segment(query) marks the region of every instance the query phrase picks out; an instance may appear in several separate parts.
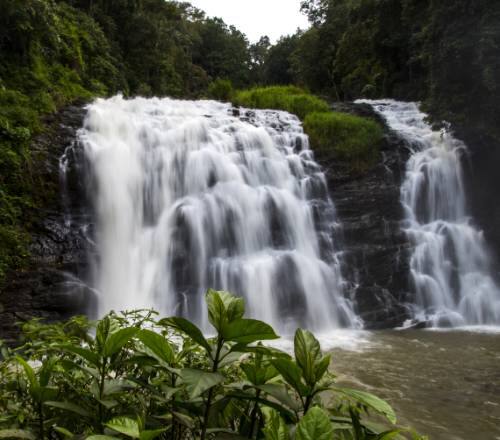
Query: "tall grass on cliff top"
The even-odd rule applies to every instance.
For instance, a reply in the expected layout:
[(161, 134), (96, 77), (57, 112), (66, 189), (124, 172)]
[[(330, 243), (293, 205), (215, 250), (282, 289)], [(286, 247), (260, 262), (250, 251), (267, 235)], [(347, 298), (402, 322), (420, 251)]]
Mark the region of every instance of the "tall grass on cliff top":
[(309, 136), (312, 147), (321, 154), (348, 161), (354, 170), (361, 171), (369, 167), (376, 162), (379, 154), (379, 147), (383, 134), (381, 126), (373, 120), (339, 112), (316, 112), (308, 115), (304, 121), (304, 130)]
[[(329, 371), (331, 357), (321, 352), (320, 344), (311, 332), (299, 328), (295, 335), (293, 356), (260, 343), (278, 337), (270, 326), (258, 320), (244, 318), (244, 301), (228, 293), (209, 290), (206, 297), (209, 321), (216, 336), (207, 339), (197, 326), (183, 318), (175, 317), (158, 320), (152, 311), (133, 312), (119, 315), (112, 313), (93, 325), (84, 318), (74, 318), (65, 323), (45, 326), (35, 321), (24, 325), (26, 344), (14, 351), (3, 347), (0, 365), (0, 438), (97, 440), (132, 439), (149, 440), (154, 438), (177, 440), (192, 439), (341, 440), (387, 440), (411, 436), (414, 440), (422, 438), (396, 426), (396, 416), (388, 403), (369, 393), (339, 386)], [(372, 412), (385, 420), (387, 427), (371, 423)]]
[(304, 123), (304, 130), (309, 136), (312, 148), (323, 158), (345, 160), (354, 172), (364, 171), (372, 166), (377, 160), (379, 153), (379, 148), (383, 135), (383, 131), (380, 125), (371, 119), (343, 113), (331, 111), (327, 102), (295, 86), (274, 86), (270, 87), (260, 87), (237, 92), (233, 98), (233, 104), (250, 108), (283, 110), (297, 115)]
[(233, 104), (249, 108), (268, 109), (280, 109), (295, 114), (302, 120), (309, 114), (313, 112), (324, 112), (329, 111), (329, 106), (324, 100), (312, 95), (297, 87), (293, 86), (274, 86), (270, 87), (259, 87), (237, 92), (233, 98)]

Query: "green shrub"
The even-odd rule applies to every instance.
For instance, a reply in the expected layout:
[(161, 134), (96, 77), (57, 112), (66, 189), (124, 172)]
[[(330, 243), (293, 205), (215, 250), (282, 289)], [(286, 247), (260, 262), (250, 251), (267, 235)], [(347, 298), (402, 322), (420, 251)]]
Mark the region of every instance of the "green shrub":
[(325, 156), (349, 161), (353, 169), (361, 171), (373, 165), (379, 154), (379, 148), (383, 135), (382, 127), (377, 123), (369, 119), (337, 112), (310, 113), (304, 120), (304, 130), (308, 134), (312, 148)]
[(226, 102), (231, 100), (234, 92), (232, 84), (230, 80), (224, 79), (217, 79), (211, 83), (208, 88), (208, 96), (213, 99)]
[[(186, 319), (175, 317), (157, 320), (154, 311), (137, 311), (119, 315), (112, 313), (93, 325), (80, 316), (65, 323), (43, 325), (36, 321), (24, 325), (26, 344), (14, 351), (1, 346), (0, 381), (0, 438), (48, 439), (67, 438), (92, 440), (121, 438), (186, 440), (191, 439), (288, 439), (294, 431), (296, 440), (315, 439), (392, 439), (407, 432), (396, 428), (396, 416), (388, 403), (368, 393), (338, 386), (329, 371), (331, 358), (323, 354), (318, 340), (309, 331), (298, 329), (294, 336), (294, 356), (259, 343), (279, 337), (270, 326), (258, 320), (244, 318), (245, 301), (228, 293), (209, 290), (206, 296), (208, 319), (213, 328), (214, 337), (206, 338), (200, 329)], [(369, 411), (385, 418), (387, 427), (370, 423)], [(323, 393), (330, 397), (330, 405), (319, 396)]]
[(267, 109), (277, 109), (287, 111), (296, 115), (302, 120), (309, 114), (313, 112), (325, 112), (329, 110), (328, 104), (323, 100), (295, 86), (274, 86), (270, 87), (259, 87), (237, 92), (232, 102), (236, 105), (250, 108)]

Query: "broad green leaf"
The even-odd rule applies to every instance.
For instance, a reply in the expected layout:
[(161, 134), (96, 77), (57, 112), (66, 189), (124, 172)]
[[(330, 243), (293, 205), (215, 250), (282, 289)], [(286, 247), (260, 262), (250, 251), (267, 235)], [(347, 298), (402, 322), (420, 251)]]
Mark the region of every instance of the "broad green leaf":
[(100, 399), (96, 398), (96, 400), (108, 409), (111, 409), (117, 406), (120, 403), (116, 400), (110, 399)]
[(269, 364), (264, 367), (263, 371), (263, 375), (261, 379), (261, 383), (265, 383), (279, 375), (278, 371), (276, 369), (272, 364)]
[(263, 406), (266, 406), (277, 410), (281, 415), (282, 413), (287, 420), (294, 420), (296, 416), (296, 412), (292, 411), (289, 407), (277, 402), (273, 399), (268, 399), (262, 396), (257, 399), (255, 395), (250, 394), (246, 392), (239, 392), (238, 390), (228, 393), (227, 397), (231, 398), (235, 398), (241, 400), (246, 400), (256, 402), (256, 401)]
[(104, 395), (107, 396), (114, 394), (119, 393), (125, 390), (133, 389), (137, 387), (136, 383), (128, 380), (120, 379), (106, 379), (104, 382)]
[(18, 356), (16, 356), (16, 360), (20, 363), (24, 370), (29, 382), (32, 389), (35, 389), (39, 387), (39, 383), (36, 377), (35, 373), (33, 369), (22, 357)]
[(160, 387), (161, 391), (163, 394), (162, 398), (163, 397), (165, 400), (169, 400), (182, 388), (176, 387), (170, 387), (164, 384), (163, 383)]
[(301, 406), (300, 402), (289, 395), (287, 389), (284, 385), (278, 384), (265, 384), (254, 387), (260, 390), (277, 400), (279, 403), (284, 405), (296, 412), (300, 410)]
[(96, 368), (89, 367), (86, 365), (81, 365), (75, 362), (69, 360), (63, 359), (59, 361), (59, 365), (61, 365), (64, 369), (66, 373), (71, 372), (71, 370), (75, 370), (75, 369), (84, 371), (85, 372), (93, 377), (98, 379), (100, 377), (99, 372)]
[(172, 348), (169, 342), (161, 335), (157, 333), (150, 330), (141, 330), (138, 334), (139, 340), (154, 354), (157, 359), (166, 363), (170, 365), (174, 362), (174, 353)]
[(264, 355), (274, 358), (282, 358), (291, 359), (291, 356), (287, 353), (281, 350), (271, 347), (267, 347), (262, 345), (252, 346), (247, 346), (249, 344), (239, 343), (231, 347), (230, 351), (244, 353), (253, 353), (257, 354)]
[(183, 318), (177, 317), (171, 317), (160, 321), (160, 325), (165, 325), (173, 328), (187, 335), (188, 336), (201, 346), (205, 348), (211, 354), (211, 349), (210, 345), (201, 332), (198, 327), (189, 321)]
[(275, 377), (279, 374), (275, 367), (272, 365), (267, 363), (258, 367), (256, 365), (244, 363), (239, 366), (244, 372), (247, 378), (252, 384), (256, 385), (260, 385), (264, 384), (271, 379)]
[(140, 440), (152, 440), (154, 439), (169, 429), (167, 428), (161, 428), (163, 429), (141, 431), (140, 436)]
[(70, 402), (66, 402), (48, 401), (44, 403), (47, 406), (71, 412), (79, 415), (85, 417), (90, 417), (92, 413), (90, 413), (81, 406), (81, 404), (77, 404)]
[(264, 322), (252, 319), (238, 319), (228, 324), (227, 324), (223, 330), (223, 336), (226, 341), (248, 344), (256, 341), (276, 339), (279, 338), (275, 333), (272, 327), (265, 323)]
[(65, 428), (57, 426), (54, 426), (54, 430), (61, 434), (66, 438), (74, 438), (74, 434)]
[(230, 303), (226, 305), (227, 313), (227, 318), (229, 323), (238, 319), (241, 319), (244, 315), (245, 310), (245, 306), (244, 299), (242, 298), (232, 296)]
[(315, 376), (316, 382), (321, 380), (322, 376), (323, 377), (327, 370), (331, 362), (331, 357), (330, 355), (326, 355), (317, 362), (316, 362), (314, 370), (315, 370)]
[(174, 419), (180, 423), (181, 425), (185, 426), (190, 429), (194, 429), (195, 425), (196, 424), (194, 419), (188, 415), (186, 414), (174, 411), (170, 411), (170, 412), (164, 415), (160, 416), (156, 416), (155, 418), (165, 420), (170, 424), (172, 421)]
[(105, 343), (103, 351), (103, 356), (110, 357), (114, 355), (136, 335), (139, 329), (135, 327), (130, 327), (119, 330), (109, 336)]
[(284, 358), (271, 360), (273, 365), (286, 382), (294, 388), (301, 396), (305, 395), (307, 390), (301, 379), (302, 375), (302, 371), (295, 362)]
[(315, 373), (315, 365), (317, 361), (319, 361), (321, 354), (320, 344), (311, 332), (301, 329), (297, 329), (294, 340), (294, 348), (295, 358), (298, 365), (302, 370), (305, 381), (310, 385), (314, 385), (317, 380)]
[(146, 347), (143, 347), (144, 353), (143, 355), (132, 356), (123, 361), (125, 364), (134, 366), (147, 367), (153, 367), (157, 365), (160, 361), (153, 356), (153, 352)]
[(357, 402), (369, 407), (375, 411), (385, 416), (391, 423), (395, 424), (397, 420), (395, 413), (393, 409), (387, 402), (372, 394), (362, 391), (347, 388), (335, 387), (333, 389), (338, 392), (356, 401)]
[(220, 333), (225, 325), (228, 321), (228, 319), (226, 307), (220, 293), (212, 289), (208, 289), (206, 296), (206, 300), (208, 311), (208, 315), (209, 321), (216, 330)]
[(117, 437), (106, 435), (92, 435), (88, 437), (87, 436), (86, 440), (116, 440), (117, 438)]
[(247, 378), (252, 384), (256, 385), (260, 385), (258, 374), (258, 368), (254, 365), (246, 363), (244, 363), (240, 365), (240, 366)]
[(96, 347), (100, 354), (104, 349), (105, 343), (110, 333), (111, 327), (111, 320), (109, 316), (105, 316), (104, 318), (100, 320), (97, 326), (96, 331)]
[(288, 440), (289, 436), (288, 429), (285, 423), (276, 410), (267, 407), (263, 407), (262, 410), (265, 420), (265, 425), (263, 429), (265, 440)]
[(194, 429), (195, 425), (195, 420), (191, 417), (189, 415), (174, 411), (172, 411), (172, 413), (174, 417), (178, 422), (187, 427), (190, 429)]
[(47, 386), (49, 382), (54, 368), (58, 361), (57, 358), (53, 357), (44, 361), (42, 366), (40, 369), (39, 377), (40, 377), (39, 381), (41, 386)]
[(120, 433), (128, 436), (133, 438), (140, 439), (140, 429), (138, 421), (127, 417), (116, 417), (111, 420), (104, 425), (109, 428)]
[(180, 372), (180, 376), (186, 386), (186, 389), (192, 399), (198, 397), (207, 390), (223, 382), (225, 378), (224, 376), (218, 373), (207, 372), (195, 369), (182, 369)]
[(232, 352), (230, 351), (226, 354), (225, 354), (218, 364), (219, 369), (239, 361), (240, 357), (241, 359), (242, 354), (237, 352)]
[(19, 439), (36, 440), (36, 436), (34, 434), (29, 431), (17, 429), (3, 429), (5, 430), (0, 430), (0, 439)]
[(37, 396), (37, 400), (42, 403), (46, 401), (49, 401), (57, 399), (59, 392), (59, 388), (57, 387), (39, 387), (36, 394)]
[(99, 367), (100, 362), (99, 357), (97, 354), (86, 348), (74, 345), (66, 345), (62, 347), (66, 350), (81, 357), (89, 362), (94, 366)]
[(213, 439), (218, 440), (246, 440), (249, 438), (242, 436), (242, 435), (228, 429), (214, 428), (209, 428), (211, 429), (207, 429), (207, 434), (214, 435)]
[(398, 438), (401, 432), (400, 430), (391, 430), (382, 433), (376, 436), (373, 440), (393, 440)]
[(333, 436), (333, 427), (326, 412), (318, 407), (311, 407), (309, 410), (301, 420), (296, 428), (295, 440), (332, 440)]

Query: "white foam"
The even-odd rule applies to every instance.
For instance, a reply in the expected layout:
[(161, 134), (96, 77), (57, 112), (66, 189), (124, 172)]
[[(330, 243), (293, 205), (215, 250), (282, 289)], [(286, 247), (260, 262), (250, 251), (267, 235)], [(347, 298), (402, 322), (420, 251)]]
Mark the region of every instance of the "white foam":
[(301, 324), (316, 331), (341, 327), (356, 327), (360, 324), (346, 295), (336, 248), (331, 235), (335, 226), (335, 209), (328, 195), (325, 176), (314, 158), (298, 118), (286, 112), (259, 110), (246, 114), (245, 119), (233, 115), (229, 105), (211, 101), (187, 101), (137, 98), (128, 100), (119, 96), (109, 99), (99, 99), (89, 106), (84, 126), (78, 135), (90, 166), (92, 183), (91, 192), (96, 218), (96, 239), (97, 247), (95, 283), (98, 292), (98, 315), (113, 310), (155, 308), (163, 315), (183, 315), (208, 329), (204, 294), (209, 287), (228, 290), (244, 297), (249, 315), (270, 323), (279, 331), (292, 331)]

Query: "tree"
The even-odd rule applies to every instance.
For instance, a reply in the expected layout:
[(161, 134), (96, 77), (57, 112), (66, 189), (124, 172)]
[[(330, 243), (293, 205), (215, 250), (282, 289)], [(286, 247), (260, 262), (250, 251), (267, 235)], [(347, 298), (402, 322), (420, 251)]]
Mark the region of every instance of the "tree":
[(248, 42), (245, 36), (233, 26), (227, 26), (221, 18), (209, 18), (194, 24), (199, 38), (194, 42), (193, 49), (193, 62), (203, 68), (212, 79), (220, 78), (231, 80), (236, 87), (243, 87), (249, 83), (250, 54), (248, 48)]
[(295, 82), (295, 78), (293, 70), (292, 70), (291, 57), (297, 47), (298, 42), (301, 34), (297, 33), (290, 36), (281, 37), (275, 45), (269, 48), (266, 60), (264, 72), (265, 78), (265, 83), (270, 85), (277, 84), (290, 84)]
[(251, 77), (252, 83), (261, 84), (265, 83), (265, 65), (268, 55), (269, 49), (271, 46), (270, 40), (268, 36), (262, 36), (258, 42), (251, 45), (249, 49), (251, 60)]

